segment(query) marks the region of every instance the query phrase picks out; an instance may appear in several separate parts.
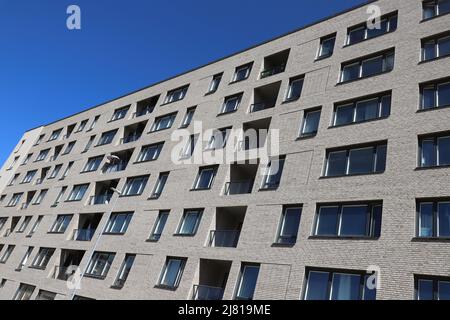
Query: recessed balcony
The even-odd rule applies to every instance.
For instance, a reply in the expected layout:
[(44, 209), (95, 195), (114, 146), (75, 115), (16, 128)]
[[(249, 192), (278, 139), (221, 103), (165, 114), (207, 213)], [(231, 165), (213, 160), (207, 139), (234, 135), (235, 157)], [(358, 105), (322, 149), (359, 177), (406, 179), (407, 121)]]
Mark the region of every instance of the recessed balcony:
[(225, 190), (224, 194), (228, 195), (247, 194), (252, 192), (256, 174), (258, 168), (258, 164), (240, 164), (236, 163), (230, 165), (230, 169), (229, 180), (225, 185)]
[(245, 217), (247, 207), (222, 207), (216, 209), (216, 214), (213, 227), (212, 225), (213, 230), (210, 231), (208, 242), (208, 247), (225, 247), (230, 248), (237, 247), (242, 227)]
[(74, 241), (91, 241), (102, 218), (102, 214), (98, 213), (93, 214), (81, 214), (79, 217), (78, 228), (74, 230), (71, 239)]
[(198, 274), (198, 284), (193, 286), (192, 295), (191, 300), (222, 300), (231, 266), (231, 261), (214, 260), (206, 259), (200, 259)]
[(264, 63), (263, 70), (260, 75), (260, 79), (264, 78), (278, 74), (284, 72), (286, 67), (289, 56), (290, 51), (289, 49), (269, 56), (264, 58)]
[(279, 90), (280, 90), (281, 82), (271, 84), (267, 85), (254, 89), (253, 102), (250, 107), (250, 113), (252, 113), (268, 109), (275, 107), (277, 101)]

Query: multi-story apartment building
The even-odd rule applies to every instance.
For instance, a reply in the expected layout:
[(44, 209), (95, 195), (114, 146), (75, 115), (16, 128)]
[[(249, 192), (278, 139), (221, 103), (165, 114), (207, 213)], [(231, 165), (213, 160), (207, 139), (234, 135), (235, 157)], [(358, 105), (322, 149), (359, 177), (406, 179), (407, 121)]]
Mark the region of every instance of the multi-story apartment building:
[[(243, 51), (85, 111), (26, 132), (0, 172), (0, 299), (423, 299), (450, 299), (450, 186), (450, 71), (450, 0), (378, 0), (350, 10)], [(254, 143), (197, 137), (193, 127), (198, 120), (205, 129), (215, 129), (214, 137), (225, 137), (235, 129), (268, 129), (279, 132), (278, 154), (271, 153), (267, 164), (249, 151), (265, 147), (263, 138)], [(175, 163), (173, 154), (187, 160), (194, 153), (212, 153), (226, 146), (245, 152), (237, 161), (211, 163)], [(181, 154), (173, 151), (178, 143), (171, 136), (185, 129), (194, 135)], [(377, 29), (366, 23), (368, 5), (378, 5), (382, 15)]]

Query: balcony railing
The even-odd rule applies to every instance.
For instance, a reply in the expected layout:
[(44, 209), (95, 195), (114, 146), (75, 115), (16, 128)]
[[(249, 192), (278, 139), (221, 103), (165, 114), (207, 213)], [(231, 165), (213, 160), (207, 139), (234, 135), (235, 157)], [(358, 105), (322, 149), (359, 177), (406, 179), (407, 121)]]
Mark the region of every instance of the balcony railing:
[(52, 278), (55, 279), (66, 281), (74, 274), (75, 274), (75, 266), (67, 267), (63, 267), (55, 266), (54, 272), (53, 273)]
[(285, 67), (286, 67), (283, 63), (283, 65), (276, 66), (268, 69), (263, 70), (261, 73), (261, 78), (265, 78), (271, 76), (285, 71)]
[(226, 195), (246, 194), (251, 193), (253, 187), (254, 181), (252, 180), (242, 180), (244, 181), (239, 181), (227, 182), (225, 188), (225, 195)]
[(109, 204), (112, 197), (112, 194), (103, 194), (105, 195), (101, 195), (91, 196), (90, 201), (90, 205), (94, 205)]
[(267, 109), (273, 108), (275, 106), (276, 102), (274, 101), (270, 102), (263, 102), (255, 103), (250, 106), (250, 111), (251, 113), (261, 111)]
[(139, 117), (144, 116), (153, 112), (154, 108), (155, 107), (147, 107), (137, 112), (133, 113), (133, 118), (135, 118)]
[(126, 162), (117, 162), (119, 163), (108, 164), (103, 171), (103, 173), (110, 173), (122, 171), (126, 169), (128, 163)]
[(91, 241), (95, 233), (95, 229), (75, 229), (72, 238), (72, 240), (77, 241)]
[(121, 139), (121, 144), (124, 144), (133, 142), (139, 140), (141, 136), (141, 134), (132, 134), (130, 135), (129, 135)]
[(223, 299), (224, 289), (219, 287), (215, 287), (202, 285), (194, 285), (193, 288), (193, 293), (192, 300), (221, 300)]
[(240, 230), (211, 230), (210, 233), (209, 243), (209, 247), (235, 247), (237, 246), (240, 234)]

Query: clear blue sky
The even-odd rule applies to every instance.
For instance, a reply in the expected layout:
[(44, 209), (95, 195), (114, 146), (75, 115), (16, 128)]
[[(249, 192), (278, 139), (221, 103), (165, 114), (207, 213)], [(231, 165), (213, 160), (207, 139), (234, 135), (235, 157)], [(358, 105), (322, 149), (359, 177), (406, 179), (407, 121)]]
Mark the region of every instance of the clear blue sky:
[[(0, 0), (0, 107), (4, 110), (0, 119), (0, 163), (3, 163), (24, 132), (29, 129), (58, 119), (114, 98), (232, 53), (364, 2), (364, 0), (230, 0), (222, 1), (196, 0)], [(71, 4), (80, 5), (82, 12), (82, 31), (69, 31), (66, 27), (66, 9)]]

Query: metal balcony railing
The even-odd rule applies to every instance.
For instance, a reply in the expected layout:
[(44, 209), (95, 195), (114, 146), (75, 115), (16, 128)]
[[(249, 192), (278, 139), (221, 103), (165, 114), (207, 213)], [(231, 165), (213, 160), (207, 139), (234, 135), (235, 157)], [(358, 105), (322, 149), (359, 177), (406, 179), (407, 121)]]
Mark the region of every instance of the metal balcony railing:
[(250, 106), (250, 111), (251, 113), (261, 111), (267, 109), (273, 108), (274, 107), (276, 103), (275, 101), (270, 101), (272, 102), (263, 102), (255, 103)]
[(110, 173), (122, 171), (126, 169), (127, 163), (128, 162), (117, 162), (119, 163), (115, 163), (109, 164), (104, 168), (103, 173)]
[(142, 134), (132, 134), (130, 135), (129, 135), (121, 139), (121, 144), (124, 144), (134, 142), (140, 139), (141, 135)]
[(144, 116), (153, 112), (154, 107), (147, 107), (137, 112), (133, 113), (133, 118), (135, 118), (139, 117)]
[(73, 233), (72, 240), (75, 241), (91, 241), (95, 233), (95, 229), (75, 229)]
[(211, 230), (210, 233), (209, 243), (209, 247), (237, 247), (238, 242), (240, 234), (240, 230)]
[(225, 188), (225, 195), (229, 195), (244, 194), (251, 193), (253, 187), (254, 181), (255, 180), (244, 180), (242, 181), (237, 181), (227, 182)]
[(54, 273), (53, 271), (52, 278), (55, 279), (66, 281), (70, 278), (69, 277), (75, 274), (75, 270), (74, 266), (69, 267), (65, 267), (55, 266)]
[(267, 69), (263, 70), (261, 73), (261, 78), (265, 78), (271, 76), (285, 71), (285, 67), (287, 67), (283, 64)]
[(91, 196), (90, 201), (90, 205), (94, 205), (109, 204), (113, 194), (103, 194), (105, 195), (101, 195)]
[(193, 293), (192, 300), (221, 300), (223, 299), (224, 289), (219, 287), (215, 287), (203, 285), (194, 285), (193, 288)]

